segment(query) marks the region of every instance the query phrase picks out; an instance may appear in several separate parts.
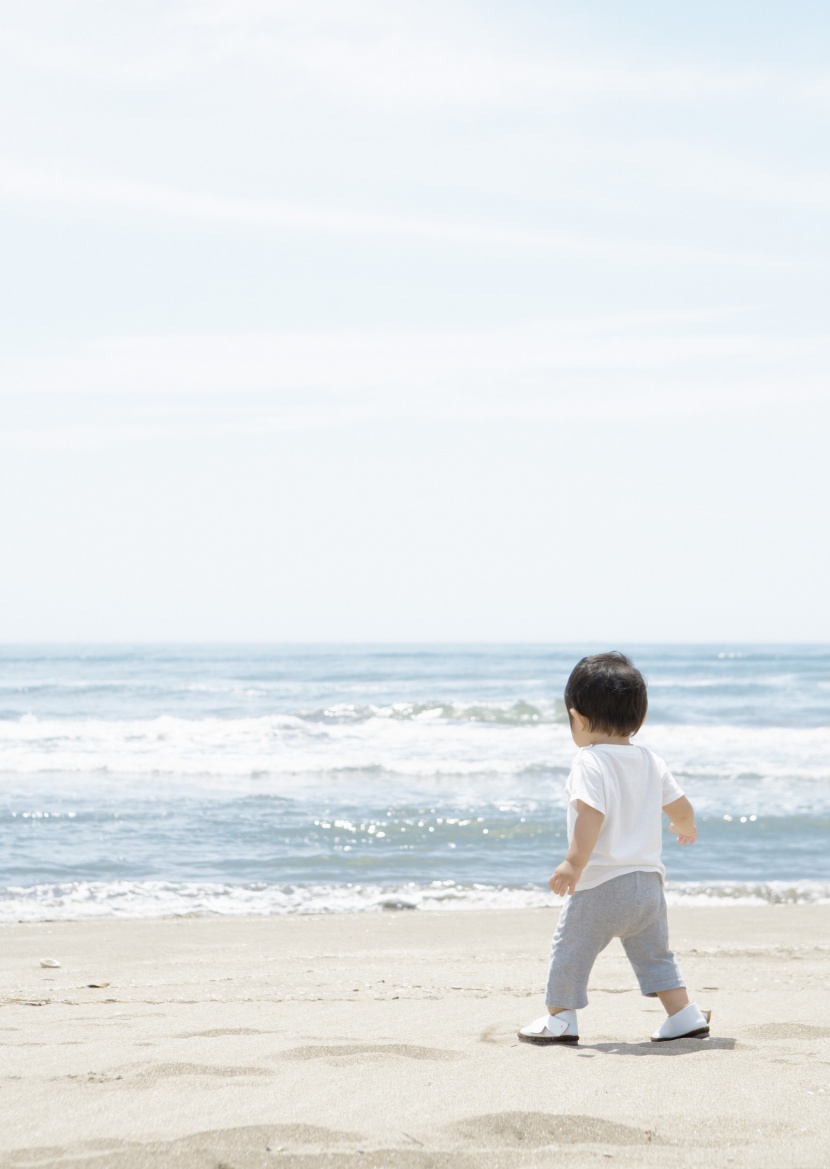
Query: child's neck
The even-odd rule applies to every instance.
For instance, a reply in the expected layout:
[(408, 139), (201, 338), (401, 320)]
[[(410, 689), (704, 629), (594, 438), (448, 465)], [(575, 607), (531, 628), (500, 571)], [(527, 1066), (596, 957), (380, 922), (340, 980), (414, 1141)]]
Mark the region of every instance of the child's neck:
[(598, 732), (589, 731), (586, 735), (588, 741), (587, 745), (593, 746), (598, 745), (631, 745), (630, 739), (630, 735), (615, 735), (605, 734)]

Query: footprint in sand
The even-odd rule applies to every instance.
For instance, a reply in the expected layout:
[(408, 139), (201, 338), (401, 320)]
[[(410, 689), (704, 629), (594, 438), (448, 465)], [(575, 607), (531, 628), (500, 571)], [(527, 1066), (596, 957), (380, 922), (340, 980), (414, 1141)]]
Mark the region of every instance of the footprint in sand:
[(665, 1143), (653, 1131), (608, 1121), (594, 1117), (575, 1114), (555, 1115), (533, 1112), (506, 1112), (475, 1116), (450, 1126), (455, 1133), (481, 1146), (512, 1146), (537, 1147), (555, 1144), (597, 1143), (619, 1145), (645, 1145)]
[(446, 1061), (462, 1058), (462, 1053), (450, 1050), (399, 1044), (340, 1044), (336, 1045), (320, 1045), (299, 1047), (280, 1053), (282, 1059), (305, 1060), (349, 1056), (396, 1056), (410, 1059)]
[(154, 1081), (158, 1079), (193, 1076), (230, 1078), (239, 1077), (268, 1077), (274, 1075), (270, 1069), (256, 1066), (219, 1066), (184, 1063), (135, 1064), (130, 1070), (134, 1071), (141, 1080)]
[(219, 1028), (203, 1031), (180, 1033), (173, 1037), (179, 1039), (206, 1038), (215, 1038), (238, 1035), (257, 1035), (273, 1032), (263, 1032), (256, 1028), (244, 1027), (238, 1028)]
[(830, 1028), (810, 1025), (794, 1022), (784, 1022), (748, 1026), (746, 1031), (754, 1037), (770, 1040), (784, 1040), (788, 1039), (805, 1040), (813, 1040), (830, 1038)]
[[(242, 1165), (263, 1165), (267, 1149), (275, 1153), (283, 1147), (303, 1149), (303, 1156), (319, 1152), (329, 1153), (338, 1146), (353, 1146), (362, 1139), (358, 1134), (305, 1124), (287, 1124), (222, 1129), (199, 1132), (171, 1140), (143, 1143), (113, 1140), (95, 1140), (72, 1146), (71, 1159), (85, 1165), (105, 1166), (109, 1169), (133, 1169), (137, 1164), (170, 1165), (194, 1165), (230, 1169), (237, 1169)], [(13, 1151), (2, 1164), (10, 1169), (31, 1169), (32, 1165), (64, 1165), (68, 1156), (66, 1148), (39, 1147)]]

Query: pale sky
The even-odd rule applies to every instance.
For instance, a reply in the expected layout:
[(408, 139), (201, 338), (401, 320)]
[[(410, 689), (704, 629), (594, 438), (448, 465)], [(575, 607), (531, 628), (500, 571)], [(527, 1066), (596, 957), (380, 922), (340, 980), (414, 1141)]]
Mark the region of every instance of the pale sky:
[(811, 3), (452, 0), (0, 0), (0, 208), (4, 220), (0, 318), (0, 641), (726, 641), (830, 641), (828, 306), (830, 178), (830, 10)]

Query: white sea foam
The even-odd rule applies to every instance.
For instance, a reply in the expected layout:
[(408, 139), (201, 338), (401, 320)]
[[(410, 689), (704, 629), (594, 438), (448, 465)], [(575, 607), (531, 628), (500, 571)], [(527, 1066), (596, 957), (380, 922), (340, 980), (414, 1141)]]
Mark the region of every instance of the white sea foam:
[(406, 883), (393, 886), (344, 884), (324, 885), (184, 883), (119, 881), (115, 882), (79, 882), (9, 888), (0, 893), (0, 921), (83, 920), (101, 918), (147, 918), (181, 916), (256, 916), (377, 911), (393, 909), (522, 908), (551, 904), (551, 894), (533, 886), (515, 888), (478, 885), (462, 886), (450, 881), (437, 881), (425, 886)]
[(749, 882), (729, 881), (718, 881), (666, 882), (666, 901), (673, 906), (732, 906), (736, 905), (747, 906), (805, 904), (830, 904), (830, 882), (805, 880), (793, 881), (778, 880)]
[[(398, 718), (387, 709), (368, 718), (348, 719), (341, 707), (332, 720), (294, 715), (273, 715), (251, 718), (180, 718), (171, 716), (131, 720), (37, 718), (30, 715), (0, 722), (0, 769), (6, 773), (102, 771), (124, 774), (249, 774), (256, 771), (296, 773), (380, 768), (400, 774), (463, 773), (471, 771), (515, 771), (529, 767), (567, 768), (575, 750), (567, 726), (551, 722), (448, 719), (439, 707), (425, 707), (414, 716)], [(676, 773), (729, 778), (775, 776), (830, 780), (830, 727), (794, 728), (650, 724), (637, 740), (662, 754)]]
[[(560, 787), (575, 750), (567, 726), (552, 722), (514, 722), (448, 718), (441, 708), (424, 707), (413, 717), (396, 717), (387, 710), (352, 721), (340, 708), (332, 718), (273, 715), (251, 718), (160, 718), (128, 720), (34, 718), (30, 716), (0, 722), (0, 770), (11, 785), (16, 777), (52, 774), (172, 778), (185, 784), (253, 777), (262, 784), (270, 777), (296, 785), (304, 778), (338, 778), (339, 787), (348, 786), (348, 773), (359, 774), (362, 788), (373, 774), (409, 780), (495, 778), (504, 788)], [(642, 741), (662, 755), (705, 814), (734, 810), (773, 814), (796, 814), (830, 809), (830, 728), (763, 728), (653, 724), (643, 730)]]
[[(299, 886), (293, 885), (143, 882), (118, 881), (114, 882), (80, 882), (8, 888), (0, 892), (0, 921), (5, 922), (194, 916), (257, 916), (414, 910), (431, 912), (494, 909), (542, 908), (562, 905), (544, 886), (526, 885), (518, 887), (436, 881), (426, 885), (407, 883), (393, 886), (344, 884)], [(668, 883), (667, 898), (669, 905), (714, 906), (759, 906), (771, 904), (830, 904), (830, 884), (816, 881), (774, 882), (706, 882)]]

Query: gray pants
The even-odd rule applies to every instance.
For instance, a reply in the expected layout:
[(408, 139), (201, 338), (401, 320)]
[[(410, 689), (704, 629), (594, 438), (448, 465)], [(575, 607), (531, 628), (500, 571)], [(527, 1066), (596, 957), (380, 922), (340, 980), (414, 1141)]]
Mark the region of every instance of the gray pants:
[(567, 901), (560, 917), (554, 938), (547, 986), (546, 1006), (580, 1010), (588, 1005), (587, 988), (589, 976), (598, 955), (614, 937), (619, 937), (636, 975), (643, 995), (654, 997), (657, 992), (686, 986), (668, 944), (668, 923), (662, 879), (659, 873), (639, 871), (617, 877), (591, 889), (575, 892)]

